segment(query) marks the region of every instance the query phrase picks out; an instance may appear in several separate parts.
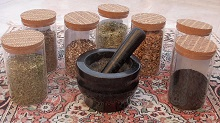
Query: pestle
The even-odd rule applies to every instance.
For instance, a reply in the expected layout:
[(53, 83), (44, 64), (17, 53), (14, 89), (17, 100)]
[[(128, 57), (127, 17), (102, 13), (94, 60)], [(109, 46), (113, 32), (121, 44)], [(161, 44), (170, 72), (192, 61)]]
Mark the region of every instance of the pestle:
[(115, 53), (113, 55), (109, 62), (107, 64), (102, 71), (102, 73), (116, 73), (126, 61), (133, 53), (142, 42), (145, 39), (146, 35), (144, 31), (138, 28), (133, 28), (126, 37)]

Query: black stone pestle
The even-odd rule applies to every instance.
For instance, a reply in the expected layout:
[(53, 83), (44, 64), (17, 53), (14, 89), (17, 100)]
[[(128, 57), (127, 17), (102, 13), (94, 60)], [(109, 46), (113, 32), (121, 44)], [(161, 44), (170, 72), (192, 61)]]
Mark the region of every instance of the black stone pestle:
[(117, 73), (117, 72), (126, 61), (133, 53), (142, 42), (145, 39), (146, 35), (144, 31), (138, 28), (133, 28), (126, 37), (122, 43), (114, 54), (110, 60), (107, 64), (102, 71), (102, 73)]

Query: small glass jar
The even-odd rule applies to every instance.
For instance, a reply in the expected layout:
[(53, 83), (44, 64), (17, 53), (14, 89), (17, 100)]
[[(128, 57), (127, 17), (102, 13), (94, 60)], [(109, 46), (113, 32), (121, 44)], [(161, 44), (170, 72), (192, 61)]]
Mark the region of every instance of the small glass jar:
[(36, 104), (41, 102), (46, 98), (47, 94), (47, 84), (46, 61), (45, 53), (44, 48), (45, 50), (44, 43), (44, 35), (40, 32), (32, 30), (19, 30), (21, 31), (17, 31), (5, 34), (2, 38), (2, 45), (4, 49), (4, 59), (7, 76), (9, 86), (10, 94), (12, 100), (19, 105), (26, 106), (33, 104)]
[(76, 76), (76, 61), (79, 56), (83, 53), (89, 50), (95, 49), (96, 48), (95, 41), (95, 32), (97, 25), (99, 21), (99, 16), (96, 14), (91, 12), (85, 11), (77, 11), (73, 12), (66, 14), (64, 18), (65, 26), (65, 64), (66, 72), (69, 76), (74, 77)]
[(34, 9), (32, 10), (26, 11), (21, 14), (21, 20), (24, 26), (24, 29), (29, 30), (35, 30), (39, 31), (43, 33), (45, 38), (45, 44), (46, 58), (47, 68), (47, 72), (51, 72), (57, 69), (57, 53), (56, 34), (56, 22), (55, 24), (56, 18), (56, 12), (51, 10), (43, 9)]
[(207, 90), (208, 84), (209, 86), (209, 81), (212, 70), (212, 65), (213, 61), (212, 57), (215, 55), (217, 47), (213, 42), (203, 37), (190, 35), (183, 35), (185, 36), (180, 36), (176, 38), (175, 43), (175, 49), (171, 66), (171, 72), (169, 89), (168, 94), (168, 98), (170, 103), (175, 106), (181, 109), (188, 110), (194, 110), (198, 109), (202, 107), (205, 101)]
[(140, 74), (142, 76), (150, 76), (155, 75), (158, 73), (160, 66), (160, 62), (161, 52), (163, 41), (164, 31), (164, 27), (166, 22), (166, 18), (160, 15), (152, 13), (138, 13), (140, 14), (133, 15), (132, 18), (132, 28), (136, 27), (141, 29), (145, 31), (146, 33), (146, 37), (145, 39), (137, 49), (135, 50), (134, 55), (138, 57), (140, 59), (142, 66)]
[(177, 22), (176, 27), (177, 29), (176, 36), (189, 35), (193, 35), (205, 37), (208, 39), (210, 39), (210, 37), (212, 30), (213, 27), (209, 24), (204, 22), (199, 21), (190, 19), (178, 19)]
[(127, 17), (129, 13), (129, 8), (126, 7), (121, 5), (115, 4), (102, 4), (98, 6), (98, 11), (102, 21), (99, 22), (96, 33), (96, 42), (97, 48), (119, 48), (117, 47), (121, 44), (125, 37), (128, 31), (128, 19)]

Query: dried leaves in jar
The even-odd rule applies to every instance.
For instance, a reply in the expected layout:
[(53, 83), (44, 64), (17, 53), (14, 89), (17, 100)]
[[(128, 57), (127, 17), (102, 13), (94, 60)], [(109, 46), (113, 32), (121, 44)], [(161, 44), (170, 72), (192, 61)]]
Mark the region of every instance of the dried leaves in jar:
[(41, 102), (46, 98), (47, 94), (47, 84), (46, 77), (45, 64), (43, 56), (38, 54), (29, 54), (27, 55), (19, 55), (13, 56), (6, 61), (8, 66), (7, 68), (7, 72), (10, 89), (11, 97), (13, 101), (19, 105), (27, 105), (36, 104)]
[(163, 36), (163, 31), (161, 30), (157, 31), (152, 31), (146, 32), (146, 36), (145, 41), (143, 41), (141, 45), (135, 50), (134, 55), (138, 57), (140, 59), (142, 67), (141, 70), (140, 75), (145, 76), (149, 76), (157, 74), (158, 70), (159, 72), (160, 60), (161, 50), (162, 46)]
[(79, 56), (83, 53), (89, 50), (95, 49), (96, 46), (94, 42), (88, 39), (80, 39), (78, 40), (73, 41), (66, 47), (65, 56), (65, 62), (66, 70), (67, 74), (71, 76), (71, 77), (75, 77), (76, 75), (76, 61)]
[(45, 46), (46, 58), (47, 68), (47, 72), (50, 72), (55, 70), (57, 66), (57, 52), (56, 39), (56, 35), (55, 31), (53, 31), (49, 29), (50, 30), (44, 31), (40, 31), (44, 34), (45, 40)]
[(108, 21), (110, 22), (105, 22), (101, 23), (98, 25), (96, 42), (97, 48), (118, 48), (118, 47), (121, 43), (125, 37), (127, 33), (127, 26), (125, 24), (115, 21)]

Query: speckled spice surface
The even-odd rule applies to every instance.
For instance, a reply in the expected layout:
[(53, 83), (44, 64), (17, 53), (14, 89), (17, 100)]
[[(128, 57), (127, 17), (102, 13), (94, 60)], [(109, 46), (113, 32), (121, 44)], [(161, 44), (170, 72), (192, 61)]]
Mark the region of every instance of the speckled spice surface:
[(70, 43), (67, 47), (65, 53), (65, 66), (67, 74), (72, 77), (76, 77), (76, 61), (79, 56), (85, 52), (89, 50), (95, 49), (96, 46), (94, 42), (90, 40), (86, 39), (78, 39), (80, 40), (75, 40)]
[(10, 87), (11, 97), (13, 101), (17, 104), (22, 105), (28, 105), (41, 103), (46, 97), (47, 95), (47, 87), (46, 74), (44, 61), (42, 55), (33, 54), (29, 55), (18, 55), (10, 58), (6, 61), (8, 66), (8, 80), (10, 83)]
[(112, 21), (108, 21), (110, 22), (104, 22), (99, 24), (97, 28), (96, 39), (97, 48), (118, 48), (118, 47), (121, 43), (125, 37), (127, 33), (127, 26), (124, 24), (120, 22)]

